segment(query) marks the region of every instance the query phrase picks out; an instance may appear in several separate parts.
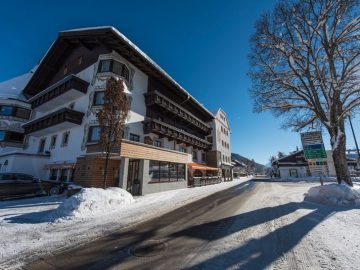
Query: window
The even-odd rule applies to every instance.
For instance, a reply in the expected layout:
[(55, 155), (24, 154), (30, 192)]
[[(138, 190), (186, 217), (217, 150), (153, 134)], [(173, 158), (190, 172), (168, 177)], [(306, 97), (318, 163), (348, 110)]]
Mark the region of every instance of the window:
[(102, 73), (103, 72), (112, 72), (120, 76), (121, 76), (128, 81), (129, 81), (130, 77), (130, 71), (128, 67), (124, 64), (115, 60), (101, 60), (99, 66), (98, 72)]
[(68, 65), (65, 65), (63, 71), (63, 75), (66, 75), (68, 72)]
[(213, 139), (210, 135), (208, 138), (207, 136), (207, 141), (211, 143), (213, 143)]
[(23, 143), (24, 139), (24, 135), (23, 133), (13, 132), (8, 132), (7, 139), (7, 141), (12, 142), (19, 143)]
[(64, 133), (63, 132), (62, 138), (62, 142), (61, 146), (64, 147), (68, 145), (69, 137), (70, 133), (69, 131)]
[(15, 111), (16, 111), (15, 115), (13, 116), (24, 119), (29, 119), (30, 117), (30, 112), (32, 112), (28, 109), (24, 109), (24, 108), (17, 107)]
[(46, 138), (42, 138), (41, 140), (40, 138), (38, 152), (41, 153), (43, 153), (45, 149)]
[(58, 169), (51, 169), (50, 172), (50, 178), (49, 176), (50, 180), (57, 180)]
[(101, 62), (100, 60), (99, 68), (99, 72), (109, 72), (110, 70), (110, 68), (111, 60), (102, 60)]
[(14, 107), (10, 106), (1, 106), (0, 111), (0, 115), (5, 116), (12, 116), (14, 111)]
[(289, 176), (292, 177), (298, 177), (298, 173), (296, 169), (290, 169), (289, 172)]
[(132, 133), (130, 133), (129, 138), (130, 141), (140, 142), (140, 136)]
[(12, 116), (24, 119), (29, 119), (30, 117), (30, 111), (31, 110), (18, 107), (3, 105), (1, 106), (0, 107), (0, 115), (3, 116)]
[(194, 149), (192, 155), (194, 160), (197, 160), (197, 153)]
[(104, 104), (104, 91), (97, 91), (94, 93), (93, 104), (95, 106), (99, 106)]
[(185, 164), (172, 163), (168, 162), (162, 162), (158, 161), (150, 160), (149, 169), (149, 173), (152, 182), (164, 182), (175, 181), (184, 180), (185, 178)]
[(162, 141), (158, 139), (155, 139), (154, 142), (154, 146), (158, 147), (162, 147)]
[(78, 65), (81, 65), (83, 60), (83, 56), (79, 56), (78, 59), (77, 63), (78, 61)]
[(5, 141), (6, 137), (6, 131), (2, 130), (0, 132), (0, 141)]
[(205, 162), (206, 160), (206, 155), (203, 151), (201, 157), (202, 155), (202, 162)]
[(51, 149), (55, 148), (56, 144), (57, 135), (53, 135), (51, 138), (50, 147)]
[(175, 163), (169, 163), (169, 181), (177, 181), (177, 164)]
[(69, 169), (67, 168), (63, 168), (62, 170), (61, 168), (59, 180), (64, 182), (68, 180), (67, 179)]
[(117, 74), (121, 75), (122, 73), (123, 64), (119, 63), (121, 62), (114, 61), (113, 63), (113, 67), (112, 71), (116, 74)]
[(185, 153), (187, 152), (186, 147), (182, 146), (179, 146), (179, 151)]
[(185, 164), (177, 164), (178, 182), (180, 180), (185, 180)]
[(158, 120), (162, 122), (164, 122), (164, 118), (162, 116), (158, 115), (157, 116), (157, 120)]
[(92, 126), (89, 128), (88, 137), (88, 142), (98, 142), (100, 139), (100, 127), (98, 126)]

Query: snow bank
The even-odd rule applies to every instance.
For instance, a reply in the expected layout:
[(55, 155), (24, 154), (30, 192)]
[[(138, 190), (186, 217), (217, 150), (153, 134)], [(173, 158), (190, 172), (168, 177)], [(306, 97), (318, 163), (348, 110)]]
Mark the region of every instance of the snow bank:
[(131, 194), (124, 190), (120, 188), (109, 188), (105, 189), (97, 188), (83, 188), (80, 192), (71, 197), (67, 199), (52, 213), (53, 220), (65, 218), (85, 218), (109, 214), (109, 212), (119, 211), (126, 205), (131, 204), (134, 200)]
[(310, 188), (308, 192), (305, 195), (305, 199), (309, 199), (309, 200), (324, 204), (332, 205), (345, 206), (360, 206), (360, 186), (351, 187), (345, 184), (328, 184), (323, 186), (318, 186)]

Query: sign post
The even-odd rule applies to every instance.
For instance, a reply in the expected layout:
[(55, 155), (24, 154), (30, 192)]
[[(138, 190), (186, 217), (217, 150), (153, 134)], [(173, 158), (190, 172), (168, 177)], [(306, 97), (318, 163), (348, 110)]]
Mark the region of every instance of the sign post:
[(328, 174), (328, 168), (326, 151), (323, 142), (322, 135), (320, 131), (309, 132), (301, 133), (301, 139), (304, 151), (305, 158), (308, 162), (309, 169), (312, 176), (319, 176), (320, 178), (321, 185), (323, 185), (322, 176)]

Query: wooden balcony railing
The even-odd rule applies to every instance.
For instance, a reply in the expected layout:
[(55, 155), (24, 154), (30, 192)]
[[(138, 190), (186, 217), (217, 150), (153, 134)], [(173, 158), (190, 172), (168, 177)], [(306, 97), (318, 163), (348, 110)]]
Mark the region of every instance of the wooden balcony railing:
[(194, 135), (193, 135), (182, 130), (162, 122), (157, 120), (152, 119), (148, 119), (144, 121), (144, 134), (153, 133), (169, 138), (179, 141), (183, 143), (191, 145), (195, 147), (207, 150), (211, 147), (211, 143)]
[(29, 134), (41, 130), (66, 122), (72, 123), (76, 125), (81, 125), (83, 116), (84, 116), (84, 113), (69, 109), (70, 108), (63, 108), (59, 110), (40, 118), (34, 120), (25, 124), (23, 127), (25, 131), (25, 134)]
[(74, 75), (70, 75), (65, 78), (59, 82), (49, 87), (30, 99), (31, 105), (32, 103), (32, 108), (34, 109), (40, 106), (73, 89), (78, 91), (84, 94), (86, 94), (89, 83), (79, 78)]
[(210, 134), (211, 130), (211, 128), (205, 123), (199, 119), (191, 113), (175, 102), (166, 97), (157, 91), (153, 91), (151, 92), (146, 94), (145, 97), (145, 101), (147, 106), (150, 106), (157, 105), (165, 109), (172, 114), (182, 118), (184, 120), (188, 123), (206, 133), (206, 134)]

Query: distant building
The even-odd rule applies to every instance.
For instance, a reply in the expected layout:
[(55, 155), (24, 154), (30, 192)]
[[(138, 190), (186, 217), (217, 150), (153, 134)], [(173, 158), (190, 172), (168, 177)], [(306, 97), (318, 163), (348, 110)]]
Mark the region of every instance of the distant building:
[(304, 152), (302, 149), (301, 151), (297, 151), (290, 154), (284, 157), (279, 158), (274, 160), (272, 163), (272, 167), (274, 174), (275, 177), (284, 179), (291, 178), (296, 178), (310, 176), (310, 171), (308, 166), (308, 162), (305, 159)]
[(211, 150), (206, 153), (207, 159), (207, 163), (211, 165), (219, 168), (222, 177), (224, 181), (228, 181), (233, 179), (232, 171), (231, 158), (230, 132), (229, 123), (227, 119), (226, 114), (223, 109), (219, 108), (214, 114), (215, 117), (211, 123), (212, 131), (211, 136), (207, 136), (207, 140), (212, 143)]
[(248, 171), (247, 167), (249, 167), (244, 163), (242, 162), (232, 158), (232, 163), (233, 169), (232, 167), (233, 173), (233, 177), (235, 178), (239, 177), (246, 176), (248, 175)]
[[(303, 150), (301, 150), (289, 154), (289, 155), (279, 158), (272, 161), (272, 169), (275, 177), (283, 179), (294, 178), (300, 178), (304, 177), (311, 176), (311, 171), (309, 167), (309, 162), (305, 158)], [(323, 176), (336, 177), (336, 174), (331, 150), (327, 150), (327, 159), (320, 162), (326, 166), (326, 170), (324, 170)], [(350, 173), (356, 172), (357, 166), (356, 157), (351, 155), (347, 154), (347, 162)], [(318, 176), (317, 174), (312, 176)]]

